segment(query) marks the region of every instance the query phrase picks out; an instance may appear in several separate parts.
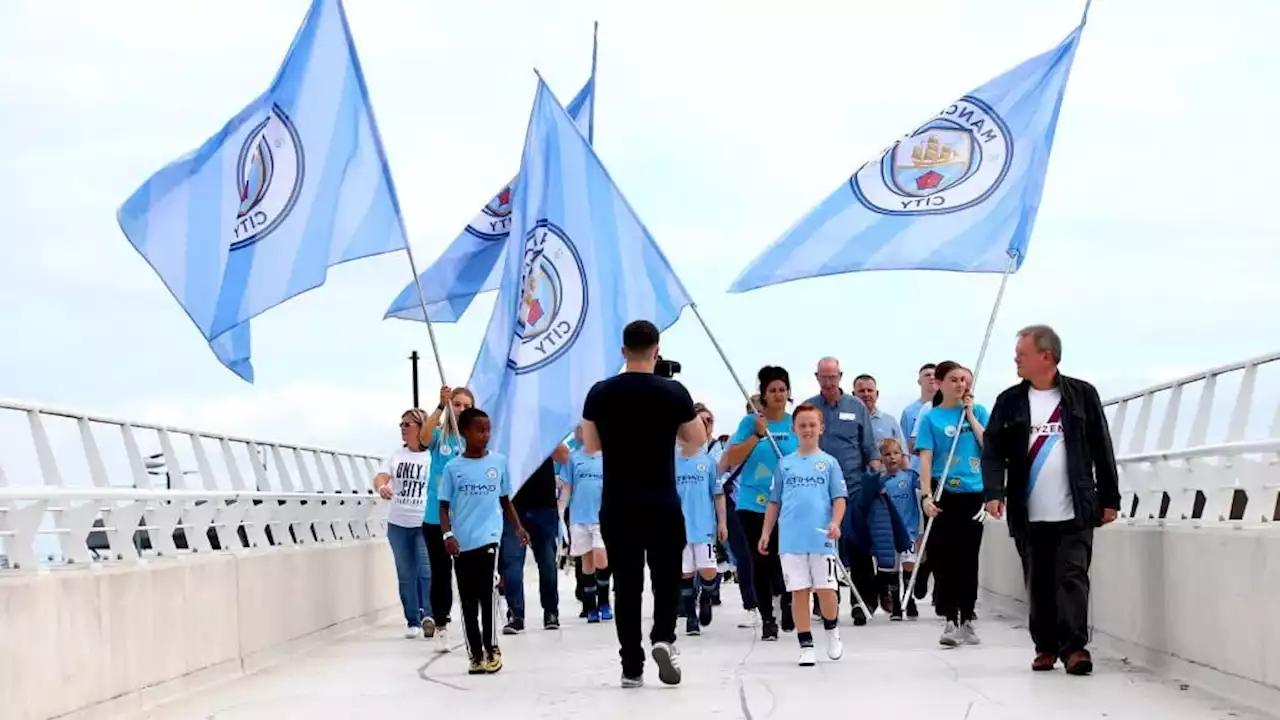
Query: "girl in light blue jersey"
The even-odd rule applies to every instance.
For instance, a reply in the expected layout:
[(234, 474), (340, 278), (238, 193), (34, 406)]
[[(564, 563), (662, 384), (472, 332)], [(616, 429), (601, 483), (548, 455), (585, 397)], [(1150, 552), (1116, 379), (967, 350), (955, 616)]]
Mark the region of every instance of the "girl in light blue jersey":
[(527, 546), (530, 539), (510, 501), (511, 485), (506, 457), (486, 450), (490, 435), (490, 422), (486, 413), (469, 407), (458, 416), (459, 431), (466, 442), (465, 453), (447, 463), (440, 485), (440, 519), (447, 551), (454, 557), (470, 663), (469, 674), (492, 674), (502, 669), (502, 655), (495, 641), (497, 549), (503, 532), (503, 513), (514, 528), (520, 543)]
[[(926, 549), (936, 580), (934, 589), (937, 611), (948, 621), (939, 642), (944, 646), (977, 645), (980, 641), (972, 625), (978, 589), (979, 555), (983, 531), (984, 489), (981, 471), (981, 450), (988, 414), (986, 408), (975, 403), (970, 391), (972, 373), (954, 361), (939, 363), (935, 371), (941, 388), (934, 396), (933, 406), (920, 416), (916, 447), (919, 457), (924, 514), (937, 519)], [(942, 487), (942, 497), (935, 502), (932, 495), (936, 487)], [(951, 463), (946, 466), (954, 441), (955, 451)]]
[[(762, 622), (762, 641), (777, 641), (780, 621), (774, 614), (774, 598), (781, 595), (780, 610), (782, 629), (789, 632), (794, 629), (791, 607), (791, 596), (786, 591), (778, 558), (776, 534), (762, 534), (764, 516), (772, 489), (774, 474), (779, 459), (774, 443), (784, 456), (795, 451), (798, 446), (786, 408), (790, 400), (790, 382), (787, 370), (776, 366), (765, 366), (758, 373), (762, 409), (759, 415), (750, 414), (743, 418), (730, 441), (730, 447), (722, 460), (729, 466), (742, 464), (737, 479), (737, 513), (751, 549), (755, 597)], [(762, 537), (766, 538), (767, 554), (757, 552)]]
[(837, 568), (836, 543), (839, 539), (848, 495), (842, 471), (836, 459), (818, 448), (823, 429), (822, 411), (808, 404), (797, 407), (793, 419), (800, 449), (782, 458), (778, 465), (769, 504), (757, 550), (761, 555), (770, 554), (767, 537), (777, 524), (779, 531), (778, 549), (787, 589), (793, 596), (794, 621), (801, 650), (800, 666), (816, 665), (810, 614), (811, 591), (817, 595), (828, 640), (827, 653), (831, 660), (840, 659), (843, 649), (838, 629)]
[[(450, 651), (450, 640), (447, 632), (453, 603), (453, 560), (445, 549), (440, 522), (438, 491), (441, 477), (448, 462), (460, 453), (465, 444), (453, 426), (454, 421), (465, 409), (474, 406), (474, 398), (470, 390), (464, 387), (452, 388), (445, 386), (440, 389), (439, 404), (421, 425), (421, 440), (430, 455), (430, 467), (427, 480), (426, 499), (421, 525), (433, 580), (430, 584), (430, 601), (435, 615), (436, 633), (436, 652), (445, 653)], [(452, 404), (452, 413), (447, 409)]]

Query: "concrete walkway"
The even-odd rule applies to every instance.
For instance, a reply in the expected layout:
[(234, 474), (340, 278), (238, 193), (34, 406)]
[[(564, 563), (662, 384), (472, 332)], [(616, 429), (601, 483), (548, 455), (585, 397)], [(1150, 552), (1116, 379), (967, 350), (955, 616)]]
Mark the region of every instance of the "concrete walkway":
[(941, 623), (933, 617), (891, 625), (883, 615), (864, 628), (853, 628), (842, 608), (845, 657), (837, 662), (826, 661), (822, 631), (815, 633), (820, 665), (809, 669), (796, 666), (798, 647), (793, 634), (784, 634), (778, 643), (759, 643), (755, 631), (735, 628), (741, 617), (736, 586), (725, 585), (725, 605), (702, 637), (679, 638), (684, 681), (679, 687), (662, 686), (650, 662), (644, 689), (620, 690), (615, 636), (611, 625), (588, 626), (577, 618), (569, 578), (562, 581), (565, 620), (561, 631), (534, 629), (521, 636), (501, 638), (506, 668), (495, 676), (467, 676), (464, 652), (436, 655), (430, 642), (401, 639), (399, 627), (389, 625), (353, 635), (257, 675), (195, 694), (141, 716), (161, 720), (255, 720), (343, 718), (557, 718), (675, 720), (682, 718), (745, 718), (749, 720), (860, 717), (943, 720), (1082, 720), (1094, 718), (1113, 720), (1263, 720), (1264, 716), (1232, 706), (1226, 701), (1159, 679), (1116, 658), (1098, 657), (1093, 678), (1068, 677), (1061, 671), (1034, 675), (1029, 669), (1031, 654), (1024, 626), (979, 609), (982, 646), (945, 650), (936, 645)]

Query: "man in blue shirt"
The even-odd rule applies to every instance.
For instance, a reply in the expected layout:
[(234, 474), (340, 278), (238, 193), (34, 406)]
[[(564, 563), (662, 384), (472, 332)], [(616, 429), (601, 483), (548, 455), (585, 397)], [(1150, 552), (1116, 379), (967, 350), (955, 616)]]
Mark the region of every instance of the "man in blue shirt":
[[(805, 402), (820, 409), (823, 417), (823, 431), (819, 443), (822, 451), (834, 457), (842, 470), (846, 486), (850, 494), (849, 507), (860, 507), (861, 503), (854, 497), (860, 493), (862, 474), (868, 471), (879, 472), (882, 467), (869, 413), (864, 403), (856, 397), (845, 393), (840, 386), (842, 375), (838, 358), (825, 357), (818, 363), (816, 375), (821, 393)], [(863, 598), (876, 597), (877, 576), (873, 560), (854, 535), (852, 513), (846, 513), (843, 524), (840, 551), (842, 561), (848, 566), (850, 578)], [(866, 625), (867, 619), (861, 608), (855, 605), (852, 617), (856, 625)]]
[(861, 374), (855, 378), (853, 387), (855, 396), (863, 402), (867, 409), (869, 415), (873, 433), (877, 447), (884, 439), (893, 438), (905, 444), (904, 436), (898, 420), (878, 407), (879, 390), (875, 378), (868, 374)]
[(914, 450), (914, 442), (916, 437), (915, 428), (919, 414), (929, 405), (938, 387), (934, 376), (936, 365), (932, 363), (926, 363), (918, 369), (917, 382), (920, 392), (918, 399), (909, 404), (902, 412), (900, 418), (900, 428), (902, 432), (902, 437), (908, 439), (903, 443), (911, 460), (911, 469), (919, 471), (919, 459)]

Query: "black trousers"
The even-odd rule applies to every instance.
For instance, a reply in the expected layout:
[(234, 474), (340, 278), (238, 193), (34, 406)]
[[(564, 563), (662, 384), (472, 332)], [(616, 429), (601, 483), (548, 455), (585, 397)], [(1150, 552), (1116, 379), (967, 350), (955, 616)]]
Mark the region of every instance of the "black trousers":
[(478, 659), (495, 647), (494, 632), (497, 624), (495, 594), (495, 582), (498, 552), (498, 544), (491, 544), (462, 552), (456, 557), (456, 568), (468, 654), (473, 659)]
[(653, 619), (650, 642), (676, 642), (676, 622), (682, 582), (682, 555), (686, 540), (683, 514), (679, 507), (641, 507), (633, 504), (625, 507), (605, 507), (600, 511), (601, 529), (614, 581), (614, 622), (620, 647), (619, 652), (624, 677), (635, 678), (642, 677), (645, 661), (641, 624), (644, 571), (647, 564), (652, 585)]
[(958, 623), (973, 620), (978, 590), (979, 557), (984, 525), (973, 518), (984, 506), (983, 494), (979, 493), (956, 493), (944, 491), (938, 505), (941, 511), (935, 521), (935, 526), (928, 544), (930, 566), (936, 578), (935, 589), (936, 607), (941, 616)]
[(781, 566), (778, 545), (778, 530), (775, 526), (767, 545), (768, 555), (759, 555), (758, 546), (763, 530), (764, 514), (745, 510), (738, 510), (737, 513), (750, 547), (753, 569), (754, 594), (763, 625), (775, 623), (773, 597), (781, 596), (780, 610), (785, 613), (790, 612), (791, 594), (786, 592)]
[(1073, 521), (1049, 523), (1030, 523), (1028, 531), (1015, 533), (1014, 539), (1023, 564), (1024, 577), (1029, 597), (1029, 629), (1037, 652), (1066, 658), (1072, 653), (1084, 650), (1088, 642), (1088, 618), (1090, 583), (1089, 572), (1092, 554), (1093, 528), (1079, 529)]
[(736, 510), (735, 502), (726, 494), (726, 523), (729, 535), (728, 542), (733, 555), (738, 584), (744, 610), (748, 611), (757, 609), (757, 605), (754, 584), (753, 560), (754, 554)]
[(423, 523), (422, 528), (426, 543), (429, 564), (431, 569), (430, 598), (436, 626), (446, 626), (451, 620), (451, 612), (453, 601), (453, 559), (445, 548), (441, 526)]

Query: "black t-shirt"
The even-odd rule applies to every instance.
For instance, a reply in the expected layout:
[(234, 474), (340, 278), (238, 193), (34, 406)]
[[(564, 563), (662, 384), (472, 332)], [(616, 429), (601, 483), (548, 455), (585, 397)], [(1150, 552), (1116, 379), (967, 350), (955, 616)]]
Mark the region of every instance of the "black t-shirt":
[(594, 423), (601, 442), (603, 457), (602, 511), (634, 504), (649, 506), (680, 506), (675, 483), (675, 448), (679, 427), (696, 417), (690, 394), (680, 382), (646, 373), (625, 372), (596, 384), (589, 392), (584, 404), (583, 418)]
[(553, 509), (557, 508), (556, 485), (556, 480), (553, 460), (549, 457), (527, 480), (516, 494), (513, 503), (518, 510)]

